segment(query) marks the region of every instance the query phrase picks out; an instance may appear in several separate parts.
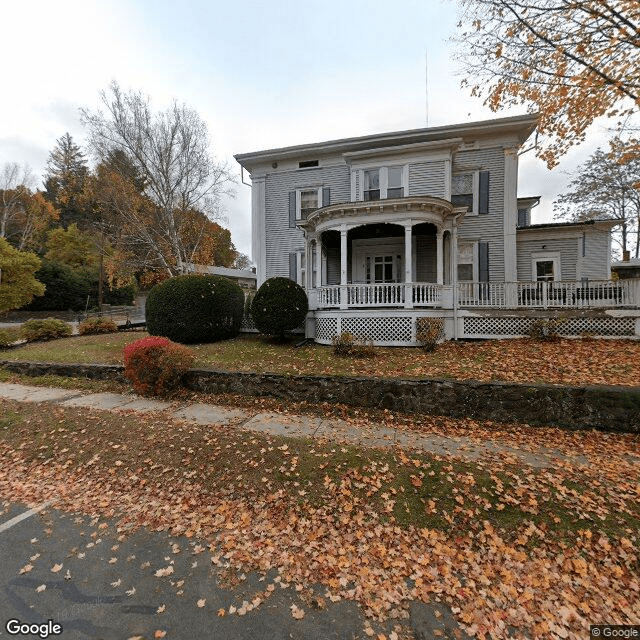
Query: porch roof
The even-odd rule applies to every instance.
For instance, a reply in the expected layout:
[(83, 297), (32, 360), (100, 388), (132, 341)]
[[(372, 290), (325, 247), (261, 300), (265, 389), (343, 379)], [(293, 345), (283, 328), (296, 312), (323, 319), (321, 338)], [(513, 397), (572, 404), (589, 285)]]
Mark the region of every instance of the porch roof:
[(325, 230), (346, 223), (350, 226), (378, 223), (401, 224), (409, 219), (414, 224), (424, 222), (431, 223), (442, 229), (448, 220), (454, 220), (466, 213), (468, 207), (455, 207), (450, 201), (431, 196), (411, 196), (407, 197), (367, 201), (358, 201), (332, 204), (318, 209), (313, 212), (304, 220), (298, 221), (297, 226), (307, 232)]

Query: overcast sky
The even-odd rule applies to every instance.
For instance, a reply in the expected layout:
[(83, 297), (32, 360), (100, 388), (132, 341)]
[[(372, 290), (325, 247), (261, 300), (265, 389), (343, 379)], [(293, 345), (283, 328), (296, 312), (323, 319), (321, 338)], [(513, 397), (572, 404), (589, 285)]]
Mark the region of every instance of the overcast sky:
[[(312, 0), (255, 2), (206, 0), (23, 0), (3, 3), (0, 57), (4, 64), (0, 113), (0, 167), (6, 162), (28, 163), (40, 179), (55, 141), (67, 131), (81, 147), (86, 142), (78, 108), (97, 109), (99, 92), (115, 79), (123, 89), (138, 89), (149, 95), (156, 110), (165, 109), (173, 98), (196, 110), (208, 125), (213, 153), (241, 175), (233, 154), (283, 146), (421, 127), (427, 125), (425, 57), (428, 51), (428, 124), (436, 126), (497, 117), (461, 88), (451, 38), (456, 28), (457, 6), (454, 0)], [(551, 203), (568, 181), (566, 174), (607, 139), (604, 126), (593, 127), (586, 144), (569, 155), (552, 173), (530, 153), (520, 157), (519, 196), (543, 195), (543, 204), (536, 210), (534, 223), (552, 220)], [(235, 246), (250, 255), (250, 188), (238, 183), (236, 198), (227, 203), (228, 223)], [(524, 114), (524, 108), (496, 115)]]

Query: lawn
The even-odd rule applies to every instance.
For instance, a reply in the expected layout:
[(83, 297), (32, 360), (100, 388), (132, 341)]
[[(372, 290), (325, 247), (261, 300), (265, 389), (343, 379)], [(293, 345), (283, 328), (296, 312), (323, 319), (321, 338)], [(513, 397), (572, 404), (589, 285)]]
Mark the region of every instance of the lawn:
[[(471, 635), (501, 637), (506, 625), (515, 637), (584, 637), (590, 622), (639, 623), (640, 587), (637, 580), (640, 521), (640, 474), (636, 436), (564, 432), (560, 430), (421, 417), (408, 427), (450, 435), (455, 428), (499, 444), (506, 431), (525, 448), (536, 448), (541, 441), (564, 455), (547, 468), (536, 469), (498, 452), (474, 461), (393, 449), (368, 449), (326, 442), (247, 433), (232, 426), (220, 427), (170, 422), (162, 415), (115, 414), (54, 406), (44, 413), (39, 406), (0, 400), (0, 499), (39, 503), (51, 497), (59, 498), (56, 508), (119, 520), (120, 532), (141, 526), (199, 540), (210, 552), (211, 562), (232, 580), (256, 570), (306, 593), (308, 586), (322, 584), (322, 598), (356, 600), (371, 619), (403, 618), (409, 600), (438, 600), (446, 603)], [(261, 597), (271, 597), (267, 587)]]
[[(609, 384), (637, 386), (640, 380), (640, 341), (622, 340), (575, 340), (563, 339), (553, 342), (538, 342), (527, 339), (462, 342), (447, 341), (431, 354), (417, 348), (377, 348), (375, 357), (368, 359), (337, 358), (330, 347), (312, 344), (295, 348), (295, 341), (285, 345), (276, 345), (256, 336), (246, 335), (232, 340), (192, 346), (197, 356), (197, 366), (229, 370), (300, 375), (377, 376), (381, 377), (474, 379), (479, 381), (544, 382), (562, 384)], [(97, 363), (121, 363), (123, 346), (148, 334), (136, 332), (93, 336), (74, 337), (45, 343), (35, 343), (0, 352), (0, 359), (19, 361)]]

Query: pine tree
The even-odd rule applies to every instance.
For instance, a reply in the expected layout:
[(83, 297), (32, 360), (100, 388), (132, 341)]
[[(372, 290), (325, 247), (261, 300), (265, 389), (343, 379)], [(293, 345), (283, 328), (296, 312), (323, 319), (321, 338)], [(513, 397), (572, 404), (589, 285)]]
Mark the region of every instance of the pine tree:
[(71, 134), (67, 133), (56, 141), (56, 145), (50, 154), (45, 177), (45, 196), (60, 212), (60, 223), (65, 229), (74, 222), (83, 228), (86, 224), (88, 213), (84, 195), (84, 187), (88, 172), (87, 161), (79, 146), (74, 143)]

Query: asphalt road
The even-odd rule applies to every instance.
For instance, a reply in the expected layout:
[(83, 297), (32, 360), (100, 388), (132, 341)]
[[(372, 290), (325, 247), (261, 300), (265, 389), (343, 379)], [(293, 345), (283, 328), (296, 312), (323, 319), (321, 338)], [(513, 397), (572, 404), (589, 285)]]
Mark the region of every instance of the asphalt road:
[[(286, 639), (349, 640), (365, 638), (364, 620), (355, 602), (333, 602), (323, 597), (320, 609), (306, 591), (297, 592), (294, 585), (282, 587), (273, 574), (263, 577), (251, 574), (234, 584), (234, 574), (223, 576), (220, 569), (212, 564), (210, 550), (199, 548), (197, 541), (170, 537), (166, 534), (139, 530), (120, 540), (112, 522), (66, 514), (51, 508), (3, 529), (14, 517), (27, 511), (28, 506), (13, 504), (0, 509), (0, 638), (43, 637), (85, 640), (124, 640), (140, 636), (146, 639), (163, 636), (156, 633), (166, 632), (166, 639)], [(6, 625), (9, 620), (19, 620), (21, 624), (59, 624), (63, 629), (60, 635), (12, 635)], [(231, 606), (241, 609), (243, 602), (251, 602), (258, 594), (270, 594), (255, 608), (242, 616), (228, 613)], [(292, 616), (292, 604), (305, 611), (304, 619), (297, 620)], [(314, 594), (319, 597), (326, 590), (317, 585)], [(376, 634), (393, 628), (376, 627)], [(225, 609), (224, 618), (219, 615), (219, 609)], [(267, 590), (268, 584), (275, 585), (272, 591)]]

